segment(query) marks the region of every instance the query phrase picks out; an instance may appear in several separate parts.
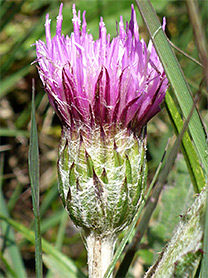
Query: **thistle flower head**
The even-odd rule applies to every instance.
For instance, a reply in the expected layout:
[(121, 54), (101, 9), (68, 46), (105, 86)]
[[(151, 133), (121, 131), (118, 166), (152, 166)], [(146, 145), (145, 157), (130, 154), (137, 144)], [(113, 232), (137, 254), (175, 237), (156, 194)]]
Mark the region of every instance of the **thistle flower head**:
[(61, 4), (57, 20), (56, 35), (51, 39), (49, 14), (46, 17), (45, 29), (46, 33), (46, 44), (40, 40), (36, 42), (38, 67), (40, 76), (48, 94), (49, 100), (64, 125), (72, 129), (87, 128), (91, 128), (98, 125), (105, 126), (127, 128), (139, 134), (141, 129), (159, 110), (159, 106), (164, 98), (168, 83), (162, 66), (151, 42), (147, 47), (143, 39), (139, 40), (139, 34), (135, 11), (133, 5), (131, 7), (131, 18), (125, 27), (121, 16), (118, 26), (118, 32), (117, 36), (111, 40), (102, 18), (100, 19), (99, 28), (99, 38), (95, 41), (92, 35), (87, 32), (87, 25), (84, 12), (81, 19), (80, 10), (77, 14), (74, 4), (72, 9), (73, 15), (72, 21), (74, 29), (70, 37), (61, 34), (62, 16), (62, 10), (63, 4)]
[(162, 66), (151, 42), (147, 47), (144, 40), (140, 40), (134, 7), (131, 7), (131, 18), (124, 28), (122, 16), (118, 25), (118, 35), (111, 40), (102, 18), (99, 24), (99, 39), (93, 40), (92, 35), (87, 32), (87, 25), (84, 11), (81, 24), (80, 12), (76, 13), (75, 5), (73, 5), (73, 24), (74, 30), (70, 37), (61, 34), (62, 16), (62, 3), (57, 20), (56, 35), (51, 39), (49, 15), (47, 15), (45, 24), (46, 34), (46, 44), (40, 40), (36, 43), (38, 67), (40, 76), (48, 94), (49, 100), (62, 122), (62, 133), (59, 151), (58, 169), (59, 179), (59, 189), (63, 203), (76, 225), (81, 226), (85, 231), (105, 235), (111, 235), (120, 231), (130, 223), (140, 204), (145, 190), (147, 169), (146, 164), (146, 139), (142, 130), (147, 123), (159, 110), (159, 106), (164, 98), (168, 83)]

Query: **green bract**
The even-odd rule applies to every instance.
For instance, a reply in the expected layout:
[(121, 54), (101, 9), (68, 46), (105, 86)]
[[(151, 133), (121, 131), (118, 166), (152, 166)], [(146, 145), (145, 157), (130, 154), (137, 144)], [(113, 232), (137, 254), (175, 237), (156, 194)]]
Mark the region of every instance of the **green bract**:
[(97, 234), (107, 235), (121, 231), (125, 227), (130, 223), (136, 212), (142, 199), (146, 180), (147, 167), (146, 166), (146, 138), (142, 135), (138, 137), (132, 133), (130, 134), (126, 129), (117, 131), (113, 135), (107, 130), (100, 130), (100, 128), (93, 129), (90, 133), (84, 134), (84, 132), (76, 131), (72, 133), (69, 129), (63, 126), (59, 154), (58, 168), (59, 178), (59, 188), (62, 200), (72, 219), (76, 225), (82, 227), (86, 231), (93, 231)]

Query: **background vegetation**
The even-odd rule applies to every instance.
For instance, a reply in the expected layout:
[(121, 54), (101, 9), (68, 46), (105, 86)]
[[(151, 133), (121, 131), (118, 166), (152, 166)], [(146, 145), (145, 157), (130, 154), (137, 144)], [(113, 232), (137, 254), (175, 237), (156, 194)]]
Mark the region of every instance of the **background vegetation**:
[[(41, 227), (42, 237), (48, 241), (43, 244), (44, 254), (44, 276), (49, 277), (59, 277), (57, 272), (66, 278), (71, 268), (71, 277), (85, 277), (82, 273), (76, 272), (79, 268), (86, 274), (86, 252), (78, 230), (68, 217), (62, 206), (58, 193), (56, 168), (57, 158), (57, 152), (60, 136), (60, 122), (49, 105), (48, 100), (38, 76), (36, 66), (31, 64), (36, 58), (34, 42), (39, 39), (44, 40), (44, 25), (46, 12), (50, 14), (52, 35), (55, 34), (56, 19), (61, 1), (44, 0), (40, 1), (26, 0), (18, 1), (0, 0), (0, 42), (1, 75), (0, 94), (0, 133), (1, 137), (0, 156), (0, 215), (16, 221), (15, 229), (4, 221), (0, 221), (0, 277), (35, 277), (35, 249), (33, 233), (34, 229), (34, 219), (28, 170), (28, 156), (32, 87), (32, 79), (35, 79), (35, 93), (36, 115), (38, 129), (40, 160), (40, 205)], [(183, 155), (179, 150), (174, 165), (169, 173), (157, 206), (127, 276), (140, 278), (143, 274), (154, 261), (171, 236), (173, 229), (179, 221), (179, 216), (192, 204), (194, 197), (193, 176), (192, 180)], [(151, 2), (161, 21), (164, 16), (167, 20), (166, 33), (172, 43), (192, 57), (199, 60), (199, 56), (193, 33), (193, 29), (185, 1), (152, 0)], [(116, 23), (123, 14), (124, 21), (129, 20), (131, 1), (82, 1), (76, 0), (76, 7), (82, 11), (86, 10), (86, 15), (89, 32), (93, 34), (94, 38), (98, 38), (98, 24), (101, 15), (111, 36), (116, 36)], [(168, 139), (170, 138), (169, 149), (171, 149), (175, 138), (174, 127), (164, 105), (161, 113), (148, 124), (148, 163), (149, 169), (148, 184), (150, 183), (164, 152)], [(203, 73), (202, 67), (180, 53), (176, 52), (177, 57), (194, 96), (198, 92), (198, 97), (196, 105), (205, 127), (208, 123), (207, 103), (207, 94), (205, 84), (201, 85)], [(72, 1), (63, 1), (64, 5), (62, 34), (66, 34), (72, 32)], [(200, 12), (199, 17), (203, 27), (207, 26), (207, 1), (198, 1)], [(148, 41), (149, 37), (140, 15), (136, 7), (138, 20), (140, 27), (140, 36)], [(66, 258), (57, 253), (57, 249), (62, 251), (70, 259), (62, 266)], [(170, 92), (176, 104), (176, 100), (170, 88)]]

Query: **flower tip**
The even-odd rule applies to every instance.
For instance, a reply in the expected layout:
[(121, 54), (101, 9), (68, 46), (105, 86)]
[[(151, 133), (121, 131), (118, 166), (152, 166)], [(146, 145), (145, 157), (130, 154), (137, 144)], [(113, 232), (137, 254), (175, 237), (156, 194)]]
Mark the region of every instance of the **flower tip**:
[(62, 15), (63, 3), (60, 4), (59, 13), (59, 17), (62, 17)]
[(100, 17), (100, 24), (101, 26), (105, 26), (103, 19), (103, 17)]
[(166, 22), (166, 18), (164, 16), (163, 18), (163, 23), (162, 26), (164, 32), (165, 30)]
[(56, 31), (56, 35), (61, 36), (61, 29), (63, 17), (62, 14), (63, 3), (61, 3), (60, 6), (59, 11), (59, 15), (57, 17), (57, 22)]
[(135, 5), (131, 4), (131, 17), (133, 21), (135, 16), (135, 11), (134, 6)]
[(85, 15), (86, 17), (86, 11), (83, 11), (82, 17), (83, 19), (83, 25), (87, 25)]
[(136, 18), (136, 14), (133, 3), (131, 6), (132, 11), (131, 9), (131, 18), (129, 24), (129, 29), (134, 36), (136, 40), (139, 40), (138, 26)]
[(86, 29), (87, 25), (85, 15), (86, 15), (86, 11), (84, 11), (82, 16), (83, 20), (82, 27), (82, 34), (86, 35), (84, 34), (86, 34)]
[(50, 25), (50, 23), (49, 14), (47, 12), (46, 17), (45, 26)]
[(73, 18), (76, 17), (76, 7), (75, 3), (73, 3), (72, 8)]

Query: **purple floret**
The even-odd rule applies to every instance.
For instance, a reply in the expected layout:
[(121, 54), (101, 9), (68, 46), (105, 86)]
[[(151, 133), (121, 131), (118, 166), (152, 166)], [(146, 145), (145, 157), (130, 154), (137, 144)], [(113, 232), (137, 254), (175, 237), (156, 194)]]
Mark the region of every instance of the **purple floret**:
[(40, 40), (36, 43), (38, 68), (41, 79), (48, 94), (49, 100), (64, 125), (70, 128), (78, 128), (84, 126), (91, 128), (98, 125), (105, 126), (114, 126), (130, 129), (134, 131), (139, 131), (160, 109), (159, 107), (163, 100), (168, 86), (168, 82), (161, 64), (151, 41), (147, 47), (143, 39), (139, 40), (139, 34), (135, 11), (133, 5), (131, 7), (131, 18), (125, 29), (122, 17), (120, 17), (118, 36), (111, 40), (102, 18), (99, 24), (99, 39), (94, 41), (92, 35), (87, 33), (87, 25), (84, 11), (81, 23), (80, 12), (76, 13), (75, 5), (72, 7), (74, 32), (72, 32), (70, 37), (61, 34), (62, 16), (62, 12), (63, 4), (61, 4), (57, 20), (56, 35), (51, 39), (49, 15), (47, 13), (45, 26), (46, 34), (46, 44)]

